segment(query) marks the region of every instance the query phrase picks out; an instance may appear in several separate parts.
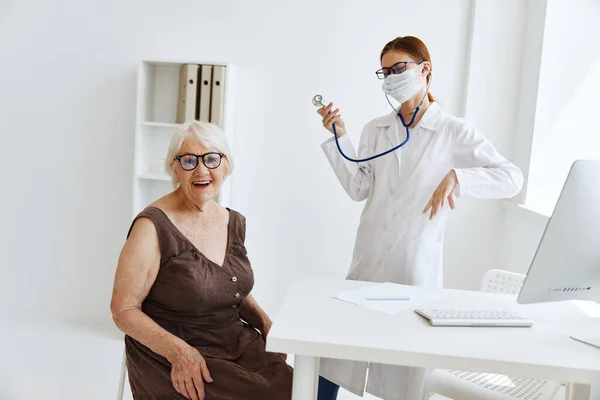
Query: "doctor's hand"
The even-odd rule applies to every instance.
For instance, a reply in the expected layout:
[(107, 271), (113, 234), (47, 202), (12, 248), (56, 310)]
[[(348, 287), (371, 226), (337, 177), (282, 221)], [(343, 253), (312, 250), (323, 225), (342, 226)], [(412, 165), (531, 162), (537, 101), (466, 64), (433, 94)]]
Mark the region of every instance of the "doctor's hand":
[(339, 113), (339, 109), (335, 109), (334, 111), (331, 111), (333, 103), (329, 103), (329, 105), (320, 108), (316, 111), (322, 118), (322, 123), (324, 127), (332, 133), (334, 133), (333, 127), (333, 123), (335, 123), (338, 138), (343, 137), (346, 133), (345, 125)]
[(455, 188), (458, 183), (458, 179), (455, 171), (451, 170), (443, 179), (433, 194), (422, 213), (426, 214), (430, 209), (431, 211), (429, 219), (431, 220), (437, 213), (439, 208), (443, 207), (446, 198), (451, 209), (455, 208), (453, 193)]

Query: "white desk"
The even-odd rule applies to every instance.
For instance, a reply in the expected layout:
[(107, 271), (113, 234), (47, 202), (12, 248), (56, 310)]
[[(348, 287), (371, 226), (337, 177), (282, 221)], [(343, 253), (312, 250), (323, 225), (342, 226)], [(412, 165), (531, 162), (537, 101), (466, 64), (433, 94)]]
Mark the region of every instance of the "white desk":
[(427, 307), (494, 308), (518, 312), (534, 320), (533, 328), (481, 328), (433, 327), (411, 310), (392, 316), (368, 310), (331, 298), (333, 294), (371, 284), (366, 282), (309, 280), (293, 285), (281, 306), (267, 340), (267, 351), (295, 354), (295, 363), (293, 400), (315, 399), (320, 357), (405, 365), (495, 373), (585, 384), (579, 388), (587, 392), (588, 384), (600, 382), (600, 350), (572, 340), (568, 336), (576, 330), (590, 332), (594, 329), (600, 332), (600, 319), (589, 317), (572, 303), (552, 303), (529, 305), (516, 304), (515, 296), (446, 289), (432, 292), (440, 294), (441, 298), (428, 304)]

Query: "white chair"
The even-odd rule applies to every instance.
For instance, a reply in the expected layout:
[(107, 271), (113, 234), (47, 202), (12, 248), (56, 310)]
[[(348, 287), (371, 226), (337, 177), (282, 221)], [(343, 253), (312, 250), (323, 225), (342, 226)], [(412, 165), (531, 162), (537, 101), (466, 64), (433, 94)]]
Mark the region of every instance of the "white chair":
[(127, 371), (126, 362), (126, 352), (124, 348), (121, 366), (120, 377), (119, 383), (118, 390), (117, 400), (122, 400), (123, 398), (124, 392), (124, 388), (126, 376), (126, 369)]
[[(499, 374), (479, 373), (451, 370), (435, 369), (427, 377), (425, 382), (424, 399), (428, 399), (435, 393), (456, 400), (513, 400), (517, 399), (532, 400), (552, 400), (563, 383), (520, 377), (511, 377)], [(486, 272), (483, 278), (481, 290), (485, 292), (518, 294), (525, 279), (525, 275), (497, 269), (493, 269)], [(570, 386), (568, 385), (566, 391), (566, 399), (570, 400)]]

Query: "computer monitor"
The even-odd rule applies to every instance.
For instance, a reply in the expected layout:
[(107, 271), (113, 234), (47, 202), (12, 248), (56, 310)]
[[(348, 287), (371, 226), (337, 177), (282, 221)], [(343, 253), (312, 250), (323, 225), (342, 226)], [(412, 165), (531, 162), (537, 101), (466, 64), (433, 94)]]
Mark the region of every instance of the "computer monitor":
[[(517, 300), (521, 304), (573, 300), (590, 300), (600, 303), (600, 161), (577, 160), (572, 165), (556, 205), (547, 225), (530, 266)], [(596, 338), (587, 339), (586, 343), (600, 347), (600, 326)], [(580, 338), (572, 337), (577, 340), (584, 341)]]

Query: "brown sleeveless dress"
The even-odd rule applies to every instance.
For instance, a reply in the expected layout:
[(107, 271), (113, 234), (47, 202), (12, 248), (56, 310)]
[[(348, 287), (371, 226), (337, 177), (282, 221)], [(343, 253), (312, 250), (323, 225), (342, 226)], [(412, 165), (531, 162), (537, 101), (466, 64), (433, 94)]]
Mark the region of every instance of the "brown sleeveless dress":
[[(161, 254), (160, 269), (155, 282), (142, 306), (142, 310), (162, 327), (197, 349), (204, 358), (214, 383), (205, 383), (206, 400), (291, 400), (292, 370), (279, 355), (266, 352), (263, 337), (254, 329), (239, 318), (239, 309), (244, 299), (250, 292), (254, 284), (253, 273), (245, 250), (245, 217), (230, 209), (226, 257), (222, 268), (207, 258), (179, 231), (162, 210), (149, 206), (135, 218), (147, 217), (153, 222), (157, 230)], [(129, 379), (134, 399), (186, 399), (174, 389), (170, 376), (171, 366), (167, 360), (127, 335), (125, 339)]]

